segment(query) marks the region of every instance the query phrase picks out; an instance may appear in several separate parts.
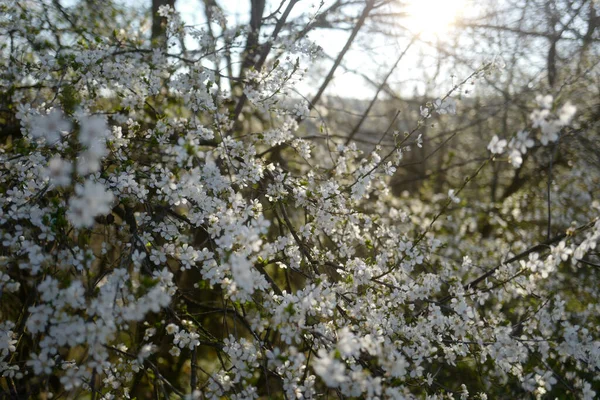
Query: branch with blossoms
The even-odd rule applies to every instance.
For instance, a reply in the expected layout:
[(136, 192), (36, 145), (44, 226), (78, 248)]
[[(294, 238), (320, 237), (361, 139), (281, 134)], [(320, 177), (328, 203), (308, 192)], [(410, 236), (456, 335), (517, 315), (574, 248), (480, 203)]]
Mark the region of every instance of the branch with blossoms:
[[(589, 400), (595, 396), (599, 369), (596, 268), (582, 270), (581, 265), (595, 264), (600, 231), (593, 195), (583, 195), (564, 210), (575, 226), (544, 242), (534, 225), (513, 230), (491, 213), (482, 217), (478, 213), (495, 207), (518, 220), (539, 222), (539, 211), (515, 204), (533, 200), (510, 195), (500, 204), (481, 204), (479, 183), (506, 151), (510, 165), (523, 169), (537, 141), (542, 147), (557, 141), (561, 130), (576, 123), (574, 106), (555, 107), (553, 98), (539, 97), (539, 110), (531, 114), (533, 136), (521, 130), (511, 139), (494, 136), (477, 167), (461, 176), (459, 183), (436, 193), (413, 192), (395, 196), (388, 185), (407, 152), (429, 140), (422, 128), (430, 121), (448, 119), (461, 112), (463, 87), (499, 65), (488, 62), (437, 99), (412, 110), (416, 121), (403, 137), (397, 129), (400, 110), (382, 128), (367, 155), (354, 139), (362, 122), (346, 131), (332, 124), (321, 137), (309, 125), (319, 100), (370, 13), (389, 2), (369, 1), (361, 11), (349, 40), (312, 102), (289, 98), (295, 84), (319, 53), (305, 37), (298, 37), (326, 17), (311, 16), (303, 27), (289, 22), (298, 1), (283, 1), (267, 19), (255, 14), (251, 32), (241, 26), (228, 33), (226, 17), (208, 23), (222, 34), (185, 26), (175, 9), (162, 7), (159, 15), (167, 20), (164, 46), (156, 47), (122, 24), (125, 12), (111, 22), (112, 35), (95, 26), (67, 34), (83, 39), (68, 46), (35, 46), (36, 23), (55, 19), (58, 26), (77, 26), (76, 9), (40, 0), (31, 0), (29, 9), (3, 7), (10, 17), (0, 22), (0, 36), (15, 42), (0, 54), (3, 71), (0, 100), (18, 124), (18, 133), (3, 138), (0, 154), (0, 376), (0, 390), (9, 397), (171, 398), (317, 398), (333, 394), (341, 398), (477, 398), (569, 393)], [(477, 232), (478, 217), (495, 223), (496, 236), (489, 238)], [(238, 61), (244, 66), (237, 77), (219, 72), (222, 61), (229, 67)], [(444, 150), (446, 143), (466, 134), (462, 129), (442, 141), (427, 157)], [(383, 139), (392, 135), (394, 146), (382, 153)], [(504, 260), (490, 268), (483, 267), (488, 259)], [(565, 220), (557, 218), (552, 225), (561, 230)], [(194, 51), (185, 47), (192, 41), (200, 43)], [(494, 387), (502, 380), (506, 393)], [(550, 201), (566, 201), (557, 193)], [(103, 16), (111, 7), (98, 6)], [(569, 174), (558, 168), (552, 174)]]

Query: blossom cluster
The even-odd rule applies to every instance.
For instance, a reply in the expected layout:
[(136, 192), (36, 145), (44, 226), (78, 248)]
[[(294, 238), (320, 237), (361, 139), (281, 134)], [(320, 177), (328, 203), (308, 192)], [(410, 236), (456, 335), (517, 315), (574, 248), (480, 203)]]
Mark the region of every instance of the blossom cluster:
[[(570, 222), (559, 221), (563, 232), (542, 242), (532, 228), (519, 236), (490, 216), (501, 237), (488, 240), (476, 233), (478, 208), (468, 208), (464, 185), (423, 202), (415, 195), (394, 196), (389, 189), (390, 175), (402, 167), (402, 153), (423, 146), (422, 123), (435, 111), (443, 119), (458, 111), (451, 94), (424, 107), (412, 133), (394, 136), (393, 149), (378, 146), (365, 155), (354, 142), (311, 141), (304, 124), (314, 113), (300, 100), (290, 103), (288, 89), (305, 74), (300, 62), (313, 59), (320, 52), (291, 32), (267, 39), (260, 48), (269, 55), (228, 87), (210, 63), (231, 57), (235, 32), (218, 39), (231, 47), (217, 52), (198, 31), (183, 25), (174, 9), (162, 7), (159, 13), (169, 21), (166, 36), (204, 42), (199, 48), (176, 56), (171, 45), (162, 50), (115, 33), (85, 35), (65, 51), (46, 51), (30, 44), (36, 33), (26, 27), (45, 18), (56, 18), (68, 29), (60, 4), (33, 0), (26, 14), (9, 7), (10, 18), (1, 19), (0, 38), (17, 37), (12, 55), (0, 57), (8, 72), (1, 79), (2, 91), (8, 95), (19, 133), (0, 150), (0, 366), (1, 384), (15, 397), (141, 398), (151, 393), (180, 398), (320, 398), (328, 394), (357, 398), (484, 398), (502, 384), (513, 398), (565, 393), (591, 400), (596, 394), (600, 375), (599, 294), (594, 279), (594, 256), (600, 237), (599, 205), (591, 208), (587, 197), (568, 210)], [(543, 97), (530, 119), (542, 145), (557, 141), (559, 131), (571, 123), (576, 109), (568, 103), (553, 115), (551, 98)], [(535, 143), (524, 130), (509, 141), (494, 137), (488, 148), (494, 154), (509, 152), (509, 161), (518, 168)], [(529, 199), (509, 196), (499, 207), (517, 223), (540, 216), (522, 213), (515, 203)], [(26, 64), (16, 53), (32, 55)], [(226, 24), (218, 14), (214, 23)]]
[[(542, 146), (546, 146), (550, 143), (558, 142), (560, 129), (570, 124), (576, 112), (576, 107), (569, 102), (563, 105), (558, 112), (558, 116), (553, 116), (551, 112), (553, 98), (550, 94), (545, 96), (537, 95), (536, 100), (541, 109), (537, 109), (532, 112), (530, 116), (532, 123), (532, 128), (539, 128), (541, 135), (539, 140)], [(508, 149), (508, 157), (509, 161), (515, 168), (519, 168), (523, 162), (523, 157), (527, 152), (527, 150), (535, 145), (534, 140), (529, 137), (529, 132), (525, 130), (520, 130), (509, 142), (505, 139), (501, 139), (495, 134), (487, 147), (492, 154), (502, 154)]]

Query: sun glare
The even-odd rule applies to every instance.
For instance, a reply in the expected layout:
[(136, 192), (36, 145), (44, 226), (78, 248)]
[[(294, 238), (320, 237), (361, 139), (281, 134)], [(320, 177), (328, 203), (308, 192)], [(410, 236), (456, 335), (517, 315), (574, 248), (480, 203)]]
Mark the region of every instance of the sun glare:
[(407, 10), (408, 17), (406, 25), (410, 30), (423, 36), (440, 36), (447, 32), (449, 29), (461, 15), (465, 4), (465, 0), (409, 0), (407, 3)]

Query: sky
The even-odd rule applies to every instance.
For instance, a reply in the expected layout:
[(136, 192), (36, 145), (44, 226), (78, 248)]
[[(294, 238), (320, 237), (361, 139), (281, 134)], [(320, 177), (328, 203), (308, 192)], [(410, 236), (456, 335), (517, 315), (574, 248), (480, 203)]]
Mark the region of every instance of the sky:
[[(403, 0), (408, 17), (399, 19), (395, 32), (400, 39), (382, 35), (367, 35), (363, 30), (343, 60), (343, 65), (370, 77), (375, 81), (381, 80), (387, 73), (400, 53), (404, 51), (409, 43), (412, 35), (419, 33), (422, 39), (414, 43), (406, 53), (388, 82), (403, 95), (426, 92), (425, 75), (433, 73), (433, 67), (428, 66), (428, 56), (431, 58), (435, 52), (426, 42), (431, 42), (437, 45), (446, 41), (455, 21), (463, 16), (472, 17), (477, 10), (477, 0)], [(326, 94), (350, 98), (371, 99), (375, 92), (375, 88), (359, 75), (339, 67), (336, 72), (334, 80), (328, 88)], [(323, 48), (325, 54), (334, 57), (340, 52), (349, 36), (349, 32), (329, 29), (312, 32), (309, 38)], [(218, 3), (224, 10), (230, 25), (247, 23), (249, 18), (250, 0), (223, 0)], [(186, 24), (202, 26), (205, 22), (201, 0), (176, 0), (176, 7)], [(320, 78), (326, 75), (332, 62), (324, 61), (313, 66), (305, 80), (298, 85), (299, 92), (308, 97), (315, 93), (320, 83)], [(315, 12), (321, 0), (301, 0), (294, 8), (292, 16), (308, 12)], [(456, 82), (452, 75), (460, 75), (456, 71), (444, 70), (439, 74), (444, 82), (441, 88), (442, 93)], [(131, 7), (149, 7), (150, 0), (120, 0), (121, 3)], [(265, 15), (273, 12), (280, 2), (279, 0), (268, 0)], [(325, 0), (323, 10), (330, 3), (335, 0)], [(188, 49), (194, 46), (191, 42)]]
[[(402, 26), (414, 34), (419, 33), (424, 42), (443, 42), (453, 27), (454, 21), (463, 16), (471, 17), (476, 10), (476, 0), (406, 0), (406, 11), (409, 16), (400, 20), (395, 33), (401, 36)], [(385, 76), (397, 58), (407, 47), (411, 38), (407, 36), (400, 40), (382, 35), (366, 35), (359, 36), (342, 63), (349, 68), (363, 73), (377, 80)], [(422, 56), (433, 53), (432, 49), (418, 40), (405, 54), (394, 74), (390, 77), (390, 83), (407, 82), (397, 87), (406, 94), (426, 91), (423, 81), (423, 71), (414, 66), (422, 65)], [(334, 80), (328, 89), (328, 94), (344, 97), (367, 99), (374, 95), (374, 87), (358, 75), (340, 67), (336, 72)], [(335, 57), (343, 47), (350, 32), (335, 30), (320, 30), (311, 34), (310, 38), (321, 46), (326, 54)], [(248, 21), (250, 0), (229, 0), (220, 2), (231, 24), (243, 24)], [(200, 24), (204, 22), (204, 16), (197, 0), (177, 0), (176, 7), (186, 22), (193, 24)], [(319, 77), (327, 73), (331, 62), (326, 62), (310, 75), (316, 79), (307, 79), (299, 85), (298, 89), (308, 97), (315, 92), (319, 84)], [(301, 0), (294, 9), (296, 15), (300, 13), (313, 12), (317, 9), (320, 1), (308, 0)], [(279, 0), (267, 2), (266, 14), (271, 13), (279, 4)], [(448, 87), (454, 83), (451, 76), (454, 71), (446, 71)], [(327, 0), (324, 5), (324, 10), (332, 0)], [(362, 47), (369, 47), (370, 51), (366, 53)]]

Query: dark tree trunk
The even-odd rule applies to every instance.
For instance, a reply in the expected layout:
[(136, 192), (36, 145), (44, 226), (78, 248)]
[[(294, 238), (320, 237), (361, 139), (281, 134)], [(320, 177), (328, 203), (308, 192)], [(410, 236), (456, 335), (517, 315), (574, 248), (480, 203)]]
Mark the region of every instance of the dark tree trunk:
[(152, 28), (151, 37), (152, 43), (160, 47), (166, 46), (166, 32), (167, 22), (166, 18), (159, 15), (158, 11), (161, 6), (167, 5), (174, 8), (175, 0), (152, 0)]

